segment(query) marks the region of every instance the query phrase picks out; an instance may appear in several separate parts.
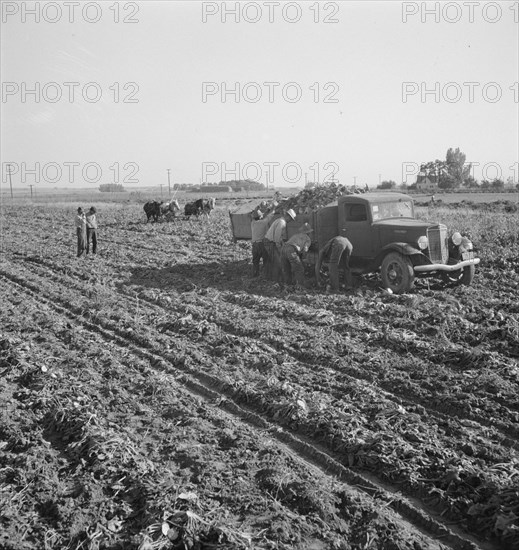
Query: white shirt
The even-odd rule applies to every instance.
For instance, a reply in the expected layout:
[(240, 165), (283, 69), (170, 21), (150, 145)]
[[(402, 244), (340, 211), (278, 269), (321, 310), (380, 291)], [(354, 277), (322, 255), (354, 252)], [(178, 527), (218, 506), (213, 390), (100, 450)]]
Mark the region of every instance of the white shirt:
[(265, 236), (265, 238), (273, 242), (277, 245), (281, 245), (282, 240), (286, 240), (287, 235), (286, 232), (286, 221), (284, 217), (280, 217), (272, 223)]
[(86, 220), (84, 212), (80, 214), (77, 214), (75, 218), (75, 222), (76, 228), (85, 228), (86, 224)]

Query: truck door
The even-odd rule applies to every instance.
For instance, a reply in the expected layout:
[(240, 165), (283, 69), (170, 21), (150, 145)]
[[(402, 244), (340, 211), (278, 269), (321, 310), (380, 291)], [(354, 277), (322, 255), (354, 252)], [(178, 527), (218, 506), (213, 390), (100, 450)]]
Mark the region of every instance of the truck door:
[(352, 202), (343, 202), (339, 204), (339, 235), (343, 236), (349, 239), (353, 246), (353, 250), (352, 257), (365, 258), (374, 258), (376, 246), (374, 240), (374, 235), (367, 204)]

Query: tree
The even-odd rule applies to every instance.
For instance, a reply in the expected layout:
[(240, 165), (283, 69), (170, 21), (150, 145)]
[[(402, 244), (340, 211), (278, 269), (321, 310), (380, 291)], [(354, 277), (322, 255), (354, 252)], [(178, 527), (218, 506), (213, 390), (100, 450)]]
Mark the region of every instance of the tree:
[(470, 176), (471, 165), (465, 166), (466, 155), (461, 152), (459, 148), (454, 149), (448, 148), (446, 155), (446, 161), (445, 163), (447, 172), (452, 180), (455, 187), (460, 187), (466, 178)]
[(504, 184), (503, 180), (496, 178), (491, 182), (491, 187), (493, 191), (498, 192), (502, 192), (504, 189)]
[(444, 189), (450, 189), (460, 187), (464, 181), (470, 174), (471, 165), (465, 166), (466, 155), (457, 148), (456, 149), (448, 148), (445, 161), (438, 159), (422, 164), (419, 170), (432, 180), (437, 182), (439, 188)]
[(395, 182), (392, 180), (383, 180), (377, 187), (377, 189), (392, 189), (396, 187), (396, 182)]
[(479, 187), (479, 184), (476, 179), (475, 180), (472, 176), (468, 176), (463, 182), (463, 185), (468, 188), (471, 189), (475, 189)]

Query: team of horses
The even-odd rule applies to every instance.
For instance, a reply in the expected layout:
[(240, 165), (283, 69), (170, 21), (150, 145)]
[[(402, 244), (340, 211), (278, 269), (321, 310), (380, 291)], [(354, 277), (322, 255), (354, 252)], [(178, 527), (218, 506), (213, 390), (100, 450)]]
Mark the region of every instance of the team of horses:
[[(147, 223), (151, 219), (155, 222), (157, 222), (161, 216), (166, 216), (167, 218), (176, 217), (180, 214), (181, 209), (177, 200), (170, 200), (169, 202), (157, 201), (148, 201), (144, 206), (144, 210), (147, 217)], [(209, 216), (211, 212), (215, 207), (215, 198), (210, 198), (208, 199), (199, 199), (195, 201), (187, 203), (184, 208), (184, 216), (188, 219), (192, 216), (196, 216), (197, 218), (201, 215)]]

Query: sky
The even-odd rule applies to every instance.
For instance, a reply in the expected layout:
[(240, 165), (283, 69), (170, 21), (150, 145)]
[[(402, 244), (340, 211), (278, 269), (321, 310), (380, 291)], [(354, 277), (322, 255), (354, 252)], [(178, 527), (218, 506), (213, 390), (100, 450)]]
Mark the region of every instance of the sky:
[(9, 162), (13, 187), (95, 187), (102, 183), (122, 183), (125, 187), (167, 185), (177, 183), (195, 183), (250, 178), (277, 187), (303, 185), (305, 180), (375, 186), (384, 180), (414, 183), (420, 163), (444, 157), (448, 148), (460, 148), (474, 165), (472, 174), (478, 179), (519, 178), (518, 158), (519, 144), (519, 2), (401, 2), (383, 1), (299, 2), (181, 2), (174, 1), (116, 2), (2, 2), (1, 47), (0, 63), (2, 87), (0, 146), (3, 190), (6, 185)]

